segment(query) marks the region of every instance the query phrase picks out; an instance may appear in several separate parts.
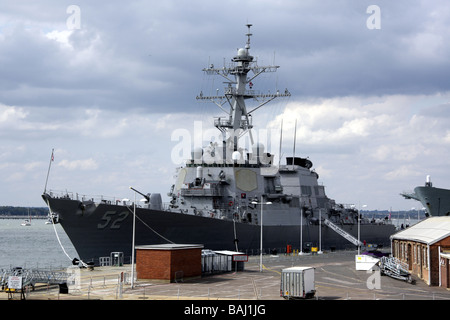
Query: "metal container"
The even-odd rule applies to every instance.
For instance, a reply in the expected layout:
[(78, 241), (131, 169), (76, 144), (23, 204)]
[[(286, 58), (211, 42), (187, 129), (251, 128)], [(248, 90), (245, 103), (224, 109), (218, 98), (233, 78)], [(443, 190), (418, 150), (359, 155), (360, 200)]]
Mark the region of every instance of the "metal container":
[(316, 290), (315, 290), (314, 267), (290, 267), (282, 270), (281, 277), (280, 296), (286, 299), (311, 298), (314, 297)]

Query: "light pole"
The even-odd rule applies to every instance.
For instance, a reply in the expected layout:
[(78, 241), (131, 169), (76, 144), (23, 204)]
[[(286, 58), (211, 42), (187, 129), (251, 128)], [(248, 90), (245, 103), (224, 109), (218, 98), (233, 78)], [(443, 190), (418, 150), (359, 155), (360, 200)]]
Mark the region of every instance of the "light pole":
[(360, 255), (360, 249), (361, 245), (359, 244), (361, 244), (360, 237), (360, 224), (361, 212), (361, 208), (363, 208), (367, 207), (367, 205), (364, 205), (360, 206), (360, 209), (358, 213), (358, 218), (357, 216), (358, 220), (358, 255)]
[(252, 204), (260, 204), (261, 208), (261, 214), (260, 231), (260, 272), (262, 272), (262, 259), (263, 241), (263, 204), (272, 204), (272, 202), (263, 202), (263, 197), (261, 194), (261, 200), (259, 203), (256, 201), (252, 201)]
[(132, 239), (132, 259), (131, 263), (132, 267), (131, 272), (131, 287), (133, 290), (134, 286), (134, 264), (135, 244), (135, 229), (136, 209), (136, 193), (138, 193), (146, 198), (141, 200), (141, 201), (145, 201), (147, 204), (149, 201), (149, 196), (142, 193), (134, 188), (130, 186), (130, 189), (134, 191), (134, 195), (133, 214), (133, 225), (132, 230), (133, 228), (132, 234), (133, 232)]
[(138, 191), (134, 189), (134, 188), (130, 186), (130, 189), (134, 191), (134, 195), (133, 212), (133, 217), (132, 236), (132, 249), (131, 268), (131, 287), (133, 290), (134, 286), (134, 267), (135, 243), (135, 228), (136, 208), (136, 194)]
[(133, 215), (133, 219), (132, 236), (132, 252), (131, 271), (131, 287), (133, 290), (134, 286), (134, 262), (135, 242), (135, 227), (136, 207), (136, 192), (131, 186), (130, 188), (134, 191)]
[(321, 254), (323, 253), (321, 249), (321, 228), (322, 230), (321, 225), (321, 208), (319, 208), (319, 251), (316, 253)]

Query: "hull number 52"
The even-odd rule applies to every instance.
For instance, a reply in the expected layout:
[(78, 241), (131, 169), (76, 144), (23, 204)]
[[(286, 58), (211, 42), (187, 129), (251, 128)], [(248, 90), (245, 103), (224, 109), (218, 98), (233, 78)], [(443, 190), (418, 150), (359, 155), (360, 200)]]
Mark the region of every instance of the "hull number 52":
[(120, 229), (121, 225), (121, 222), (127, 218), (129, 214), (129, 212), (125, 211), (118, 213), (118, 215), (116, 211), (106, 211), (104, 215), (103, 215), (101, 219), (102, 223), (98, 223), (97, 228), (99, 229), (103, 229), (107, 227), (111, 229)]

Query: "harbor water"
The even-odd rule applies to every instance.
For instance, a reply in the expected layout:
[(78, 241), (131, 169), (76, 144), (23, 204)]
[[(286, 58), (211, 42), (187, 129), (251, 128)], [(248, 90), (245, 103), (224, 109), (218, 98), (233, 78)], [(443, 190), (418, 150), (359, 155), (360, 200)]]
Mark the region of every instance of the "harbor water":
[(0, 219), (0, 269), (15, 267), (32, 268), (49, 268), (53, 269), (60, 268), (66, 268), (72, 264), (71, 259), (78, 257), (77, 253), (65, 232), (60, 225), (45, 224), (46, 219), (33, 219), (30, 226), (21, 226), (23, 220), (17, 219)]

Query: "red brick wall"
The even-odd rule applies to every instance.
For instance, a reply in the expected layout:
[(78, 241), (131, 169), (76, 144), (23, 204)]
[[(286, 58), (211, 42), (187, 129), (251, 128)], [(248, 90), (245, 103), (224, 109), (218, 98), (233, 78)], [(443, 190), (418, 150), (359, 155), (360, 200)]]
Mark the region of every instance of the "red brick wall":
[[(440, 267), (439, 254), (439, 245), (442, 248), (450, 247), (450, 236), (430, 246), (429, 252), (426, 244), (404, 240), (393, 240), (393, 255), (409, 265), (410, 270), (412, 274), (418, 277), (430, 285), (435, 286), (439, 286), (439, 271)], [(441, 277), (442, 275), (442, 269), (441, 271)]]
[(170, 280), (170, 251), (164, 250), (144, 250), (136, 250), (136, 271), (138, 279), (153, 279)]
[[(450, 260), (445, 258), (441, 258), (439, 261), (439, 265), (441, 277), (441, 286), (445, 288), (450, 288)], [(441, 247), (441, 252), (449, 252), (450, 250), (450, 237), (448, 237), (436, 243)]]
[(181, 271), (184, 278), (201, 276), (201, 249), (164, 250), (150, 249), (136, 249), (136, 270), (138, 279), (155, 279), (171, 281), (175, 280), (175, 273)]
[(449, 259), (443, 258), (442, 257), (442, 262), (440, 267), (441, 269), (441, 286), (445, 288), (450, 288), (449, 269)]
[(201, 276), (201, 249), (186, 249), (184, 250), (179, 250), (173, 251), (171, 263), (171, 275), (173, 280), (175, 277), (175, 272), (179, 271), (183, 271), (183, 277), (187, 278), (192, 277)]

